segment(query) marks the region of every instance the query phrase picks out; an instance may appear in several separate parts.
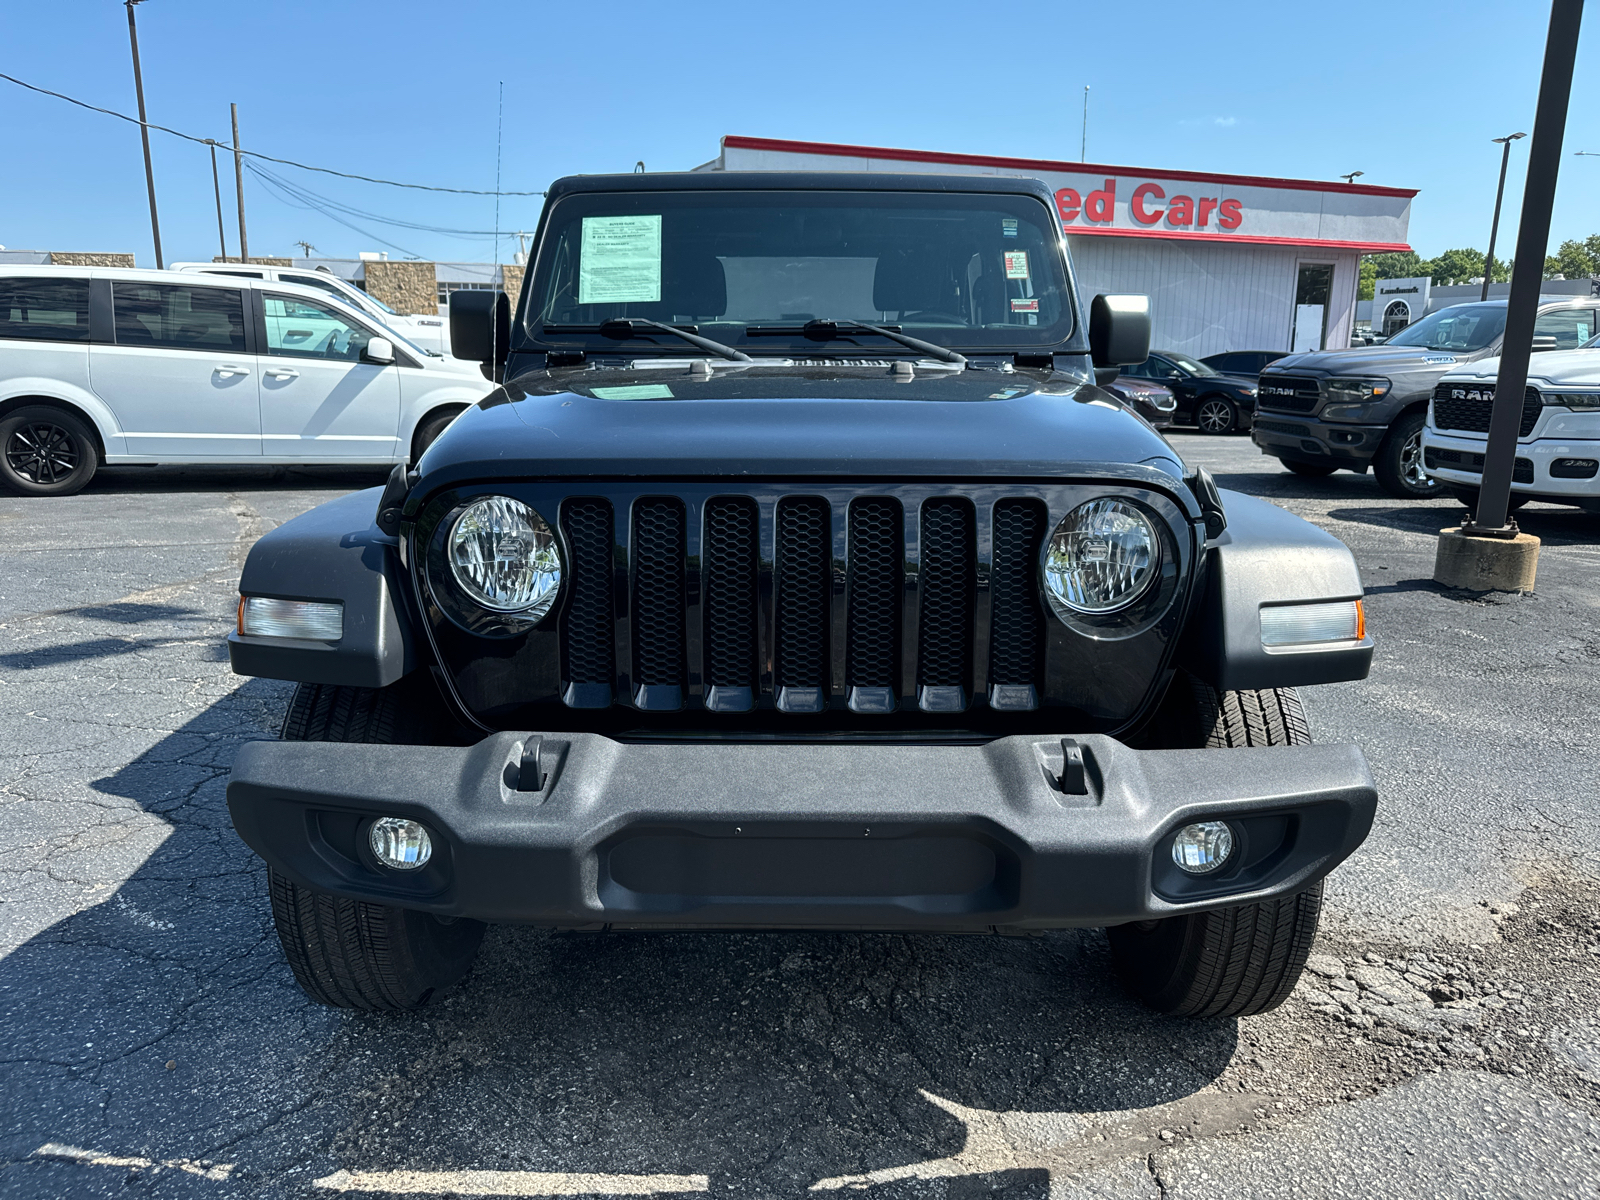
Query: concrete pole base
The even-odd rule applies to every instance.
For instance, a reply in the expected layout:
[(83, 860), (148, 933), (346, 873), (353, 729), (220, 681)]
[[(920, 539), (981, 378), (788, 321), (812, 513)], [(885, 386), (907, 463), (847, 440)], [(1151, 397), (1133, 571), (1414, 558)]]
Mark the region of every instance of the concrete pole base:
[(1480, 591), (1530, 592), (1534, 589), (1540, 538), (1522, 532), (1512, 539), (1466, 536), (1459, 527), (1440, 531), (1433, 579), (1442, 586)]

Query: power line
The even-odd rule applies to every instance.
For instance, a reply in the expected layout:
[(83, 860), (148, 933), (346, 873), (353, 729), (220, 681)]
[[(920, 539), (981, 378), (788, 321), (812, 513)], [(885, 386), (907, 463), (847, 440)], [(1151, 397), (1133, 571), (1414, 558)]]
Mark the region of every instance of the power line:
[(311, 171), (360, 181), (416, 190), (471, 195), (544, 196), (545, 191), (496, 191), (415, 184), (379, 178), (321, 167), (250, 151), (238, 150), (226, 143), (200, 137), (153, 123), (142, 122), (137, 118), (106, 108), (90, 104), (67, 95), (32, 84), (0, 71), (0, 78), (31, 91), (63, 100), (76, 106), (116, 118), (202, 145), (221, 145), (245, 156)]
[(252, 173), (265, 182), (270, 182), (302, 202), (301, 207), (318, 210), (330, 216), (335, 212), (356, 218), (396, 227), (471, 239), (492, 237), (491, 231), (452, 228), (388, 217), (352, 206), (315, 192), (301, 185), (294, 183), (263, 167), (252, 163), (246, 165)]

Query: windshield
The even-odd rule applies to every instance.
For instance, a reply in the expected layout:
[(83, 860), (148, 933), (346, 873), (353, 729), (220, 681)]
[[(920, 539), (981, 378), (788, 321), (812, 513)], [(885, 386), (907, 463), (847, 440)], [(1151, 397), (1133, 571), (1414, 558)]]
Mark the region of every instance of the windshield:
[(632, 319), (690, 325), (701, 335), (754, 354), (841, 353), (904, 354), (908, 350), (879, 335), (848, 327), (849, 322), (869, 323), (959, 351), (1054, 346), (1072, 334), (1073, 317), (1058, 229), (1050, 210), (1030, 196), (916, 193), (757, 191), (581, 194), (562, 199), (552, 211), (533, 280), (527, 331), (539, 344), (700, 354), (692, 345), (637, 324), (621, 344), (599, 333), (600, 323)]
[(1220, 375), (1218, 371), (1211, 366), (1182, 354), (1169, 353), (1165, 356), (1177, 366), (1189, 374), (1200, 377), (1210, 377)]
[(1457, 305), (1432, 313), (1388, 338), (1386, 344), (1390, 346), (1416, 346), (1433, 350), (1476, 351), (1487, 347), (1502, 334), (1506, 322), (1507, 306), (1503, 304)]

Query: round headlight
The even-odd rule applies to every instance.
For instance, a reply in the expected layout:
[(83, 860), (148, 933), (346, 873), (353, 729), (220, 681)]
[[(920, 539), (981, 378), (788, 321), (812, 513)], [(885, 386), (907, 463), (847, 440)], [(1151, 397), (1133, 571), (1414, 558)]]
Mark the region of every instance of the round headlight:
[(1044, 587), (1048, 600), (1059, 617), (1071, 613), (1106, 614), (1127, 606), (1144, 593), (1158, 574), (1159, 546), (1157, 534), (1149, 519), (1133, 504), (1118, 499), (1104, 498), (1087, 502), (1070, 511), (1054, 531), (1046, 545), (1043, 560)]
[(457, 517), (448, 538), (448, 561), (456, 583), (471, 600), (489, 610), (538, 620), (548, 612), (557, 597), (561, 580), (561, 566), (553, 531), (534, 509), (513, 498), (494, 496), (471, 503)]

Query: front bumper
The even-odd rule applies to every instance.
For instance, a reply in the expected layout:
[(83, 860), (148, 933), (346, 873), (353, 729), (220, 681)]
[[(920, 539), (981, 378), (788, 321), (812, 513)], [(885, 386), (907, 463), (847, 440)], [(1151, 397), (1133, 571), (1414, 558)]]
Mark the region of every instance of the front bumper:
[[(623, 742), (592, 734), (545, 734), (542, 791), (516, 791), (524, 734), (500, 732), (467, 749), (261, 741), (240, 750), (226, 794), (235, 827), (252, 849), (298, 884), (343, 896), (452, 916), (570, 928), (861, 928), (948, 931), (1112, 925), (1295, 893), (1325, 875), (1363, 841), (1373, 821), (1377, 792), (1360, 750), (1348, 745), (1219, 750), (1136, 751), (1106, 736), (1084, 736), (1086, 795), (1061, 790), (1061, 739), (1022, 735), (974, 745)], [(412, 873), (384, 869), (366, 850), (368, 824), (377, 815), (407, 816), (429, 826), (435, 849), (431, 863)], [(1170, 839), (1181, 825), (1206, 818), (1231, 821), (1238, 844), (1233, 859), (1214, 876), (1186, 876), (1171, 863)]]
[[(1586, 478), (1561, 478), (1552, 474), (1552, 464), (1569, 459), (1600, 461), (1600, 441), (1566, 438), (1547, 438), (1517, 442), (1515, 457), (1530, 464), (1522, 472), (1522, 481), (1512, 480), (1513, 493), (1574, 503), (1600, 501), (1600, 472)], [(1476, 489), (1481, 484), (1482, 462), (1488, 444), (1485, 436), (1455, 436), (1427, 427), (1423, 434), (1424, 469), (1428, 475), (1449, 483)]]
[(1325, 422), (1314, 416), (1263, 410), (1256, 412), (1251, 439), (1266, 455), (1364, 471), (1389, 431), (1387, 425), (1364, 425), (1341, 422)]

